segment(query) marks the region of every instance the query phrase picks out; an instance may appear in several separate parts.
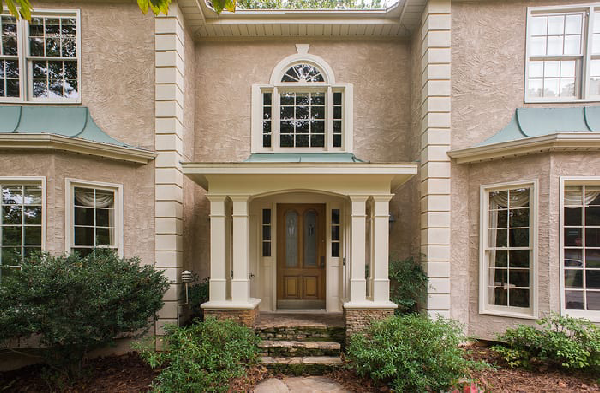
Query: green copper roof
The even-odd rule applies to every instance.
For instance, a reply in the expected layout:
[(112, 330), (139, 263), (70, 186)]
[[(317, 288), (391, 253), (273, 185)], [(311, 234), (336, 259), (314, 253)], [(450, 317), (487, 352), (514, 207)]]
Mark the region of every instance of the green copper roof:
[(11, 133), (52, 134), (72, 138), (79, 138), (93, 142), (109, 144), (127, 148), (133, 147), (113, 138), (108, 135), (96, 125), (89, 112), (88, 107), (58, 106), (0, 106), (0, 133)]
[(254, 153), (244, 162), (285, 163), (293, 162), (314, 163), (341, 163), (364, 162), (356, 157), (351, 153)]
[(486, 146), (498, 143), (514, 141), (531, 137), (537, 137), (560, 133), (585, 132), (583, 133), (600, 132), (600, 106), (593, 107), (569, 107), (547, 108), (518, 108), (508, 125), (478, 146)]

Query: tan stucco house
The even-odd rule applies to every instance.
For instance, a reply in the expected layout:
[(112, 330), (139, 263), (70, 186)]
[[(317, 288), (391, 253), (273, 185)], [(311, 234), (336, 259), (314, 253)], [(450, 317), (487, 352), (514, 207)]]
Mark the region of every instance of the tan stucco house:
[(35, 0), (36, 11), (31, 22), (1, 16), (0, 75), (0, 263), (5, 270), (19, 264), (14, 257), (38, 249), (58, 253), (108, 247), (127, 257), (136, 256), (164, 271), (172, 283), (154, 331), (160, 336), (166, 323), (181, 323), (187, 312), (180, 273), (187, 270), (210, 278), (210, 300), (202, 306), (207, 313), (237, 318), (252, 326), (262, 311), (305, 310), (344, 314), (349, 331), (368, 319), (392, 314), (387, 273), (389, 259), (421, 255), (429, 278), (428, 314), (453, 318), (464, 324), (468, 335), (484, 338), (552, 311), (600, 320), (600, 4), (569, 0), (525, 1), (402, 0), (383, 10), (244, 10), (218, 15), (201, 0), (174, 1), (168, 16), (143, 16), (134, 2), (79, 0), (60, 3)]

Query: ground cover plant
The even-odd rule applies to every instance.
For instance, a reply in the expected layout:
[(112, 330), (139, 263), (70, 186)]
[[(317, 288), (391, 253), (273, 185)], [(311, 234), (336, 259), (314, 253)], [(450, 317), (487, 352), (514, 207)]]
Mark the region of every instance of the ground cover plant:
[(417, 312), (419, 307), (426, 299), (428, 278), (421, 265), (420, 261), (410, 256), (409, 258), (397, 260), (390, 260), (389, 265), (390, 293), (390, 300), (399, 306), (395, 312), (397, 315)]
[(184, 327), (166, 326), (167, 335), (163, 339), (162, 344), (164, 351), (154, 351), (155, 346), (152, 342), (141, 343), (135, 346), (143, 358), (152, 368), (161, 369), (153, 384), (154, 389), (159, 392), (188, 392), (211, 391), (228, 391), (230, 379), (242, 376), (247, 367), (255, 364), (258, 358), (258, 345), (260, 338), (250, 329), (230, 320), (222, 321), (211, 317), (203, 321), (196, 320), (192, 325)]
[(403, 316), (394, 316), (381, 321), (374, 321), (364, 334), (356, 334), (352, 336), (346, 353), (350, 366), (361, 376), (368, 376), (377, 382), (389, 384), (395, 391), (446, 391), (457, 384), (459, 379), (468, 377), (469, 369), (483, 367), (483, 363), (465, 359), (463, 350), (459, 346), (465, 339), (460, 326), (455, 321), (440, 319), (432, 320), (420, 315), (411, 314)]
[(22, 262), (21, 269), (2, 277), (0, 284), (0, 342), (6, 348), (11, 348), (15, 339), (28, 338), (39, 341), (39, 355), (51, 369), (54, 381), (71, 382), (81, 377), (83, 364), (87, 354), (94, 349), (113, 344), (118, 336), (140, 334), (150, 325), (149, 321), (163, 305), (162, 298), (169, 286), (168, 280), (151, 266), (142, 266), (138, 258), (127, 259), (119, 258), (114, 252), (107, 250), (98, 250), (84, 258), (76, 254), (56, 256), (45, 253), (32, 256)]
[(540, 320), (536, 321), (538, 326), (519, 325), (516, 329), (509, 328), (497, 338), (504, 344), (496, 346), (493, 349), (504, 358), (509, 365), (530, 368), (533, 362), (543, 362), (569, 369), (587, 369), (600, 373), (600, 329), (588, 320), (569, 317), (553, 313)]

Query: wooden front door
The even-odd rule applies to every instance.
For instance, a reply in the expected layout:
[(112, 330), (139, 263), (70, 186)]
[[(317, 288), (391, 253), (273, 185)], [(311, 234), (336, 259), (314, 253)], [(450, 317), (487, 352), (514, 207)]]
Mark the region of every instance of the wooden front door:
[(277, 309), (325, 309), (325, 287), (326, 267), (325, 204), (278, 204), (277, 213), (277, 226), (278, 230), (277, 243)]

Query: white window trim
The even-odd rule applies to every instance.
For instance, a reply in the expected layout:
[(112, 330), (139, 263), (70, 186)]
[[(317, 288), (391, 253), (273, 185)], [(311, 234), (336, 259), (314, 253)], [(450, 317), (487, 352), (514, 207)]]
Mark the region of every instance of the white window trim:
[(74, 191), (75, 187), (93, 188), (115, 192), (115, 213), (117, 217), (115, 217), (115, 245), (118, 251), (118, 256), (122, 258), (124, 255), (124, 197), (122, 184), (117, 184), (66, 178), (65, 183), (65, 252), (70, 253), (72, 247), (75, 247), (74, 243), (74, 219), (73, 215), (74, 197)]
[[(600, 96), (595, 98), (589, 98), (590, 67), (592, 46), (592, 39), (594, 23), (593, 12), (600, 11), (600, 3), (588, 3), (582, 4), (556, 6), (536, 7), (527, 7), (526, 38), (525, 69), (524, 80), (524, 103), (564, 103), (575, 102), (580, 103), (600, 101)], [(575, 12), (578, 11), (588, 12), (587, 19), (587, 28), (582, 36), (582, 45), (585, 45), (582, 55), (582, 71), (579, 84), (581, 89), (580, 98), (530, 98), (528, 94), (530, 53), (529, 55), (530, 43), (530, 30), (532, 15), (543, 13), (552, 13)], [(583, 23), (586, 23), (585, 17)]]
[[(28, 77), (31, 75), (28, 59), (28, 21), (21, 18), (17, 21), (17, 26), (18, 38), (17, 43), (18, 49), (20, 94), (20, 98), (0, 97), (0, 103), (25, 103), (48, 104), (56, 105), (59, 104), (82, 104), (82, 86), (81, 53), (82, 49), (81, 38), (81, 13), (79, 9), (40, 9), (36, 8), (32, 13), (32, 17), (39, 16), (74, 16), (77, 20), (76, 32), (77, 60), (78, 99), (53, 99), (33, 98), (31, 93), (33, 84), (33, 79)], [(0, 9), (0, 14), (4, 15), (8, 15), (8, 11)]]
[(46, 180), (46, 176), (0, 176), (0, 184), (13, 184), (17, 185), (24, 184), (31, 184), (40, 185), (42, 189), (42, 205), (41, 240), (41, 250), (46, 252), (46, 229), (47, 223), (46, 219), (47, 215)]
[[(538, 274), (537, 270), (538, 250), (538, 206), (539, 194), (538, 179), (513, 182), (508, 182), (485, 185), (480, 185), (480, 232), (479, 237), (480, 241), (479, 252), (479, 314), (483, 314), (526, 319), (538, 319)], [(525, 308), (506, 306), (496, 306), (488, 304), (488, 266), (486, 260), (485, 253), (488, 238), (487, 234), (489, 214), (489, 202), (487, 196), (490, 191), (514, 189), (521, 187), (528, 187), (531, 189), (530, 198), (530, 212), (531, 216), (530, 229), (530, 238), (532, 254), (532, 259), (530, 265), (530, 285), (531, 307)]]
[(588, 185), (592, 185), (596, 186), (600, 185), (600, 176), (560, 176), (560, 202), (559, 206), (560, 224), (559, 258), (560, 262), (560, 311), (561, 315), (567, 315), (573, 317), (590, 319), (593, 322), (600, 322), (600, 311), (586, 310), (570, 310), (566, 309), (564, 273), (564, 193), (565, 187), (571, 185), (575, 186)]

